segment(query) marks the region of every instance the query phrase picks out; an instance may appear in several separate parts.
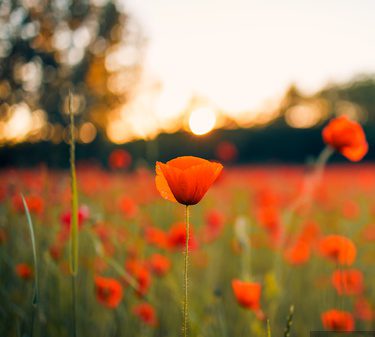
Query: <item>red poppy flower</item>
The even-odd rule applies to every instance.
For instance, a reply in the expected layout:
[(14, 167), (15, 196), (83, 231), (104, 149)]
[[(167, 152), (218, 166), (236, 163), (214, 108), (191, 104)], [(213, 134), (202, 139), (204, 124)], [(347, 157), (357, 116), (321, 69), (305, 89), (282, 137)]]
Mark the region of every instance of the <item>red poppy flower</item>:
[(354, 121), (352, 121), (346, 116), (341, 116), (330, 121), (328, 125), (324, 128), (322, 134), (324, 142), (339, 152), (351, 161), (358, 161), (362, 159), (366, 154), (368, 150), (368, 144), (366, 140), (365, 134), (360, 124)]
[(176, 202), (176, 201), (184, 205), (195, 205), (202, 199), (210, 187), (218, 177), (223, 167), (221, 164), (208, 161), (201, 158), (190, 156), (186, 156), (184, 157), (179, 157), (169, 161), (165, 164), (160, 162), (156, 162), (156, 186), (162, 197), (170, 201)]
[(122, 300), (123, 294), (123, 290), (121, 285), (116, 279), (97, 276), (95, 279), (95, 285), (96, 295), (99, 302), (105, 306), (109, 308), (116, 308)]
[[(44, 209), (44, 200), (40, 197), (36, 195), (30, 195), (25, 197), (25, 200), (27, 204), (30, 213), (39, 215), (43, 213)], [(24, 207), (21, 196), (17, 195), (16, 194), (13, 198), (13, 206), (16, 211), (23, 213), (24, 211)]]
[(351, 313), (344, 311), (343, 311), (332, 309), (321, 314), (321, 318), (323, 325), (326, 330), (344, 332), (350, 332), (354, 330), (354, 319)]
[(32, 278), (33, 276), (33, 271), (31, 267), (28, 264), (24, 263), (19, 263), (21, 264), (17, 264), (15, 268), (16, 272), (17, 275), (21, 278), (27, 280)]
[(321, 239), (319, 246), (319, 250), (322, 255), (327, 258), (331, 260), (337, 264), (346, 265), (351, 265), (354, 261), (356, 257), (356, 248), (353, 242), (349, 239), (343, 236), (337, 235), (329, 235)]
[(169, 270), (171, 266), (171, 262), (170, 261), (167, 257), (160, 254), (152, 254), (149, 260), (150, 267), (153, 272), (157, 275), (160, 276), (164, 276)]
[(144, 233), (146, 242), (150, 244), (163, 249), (167, 247), (167, 234), (162, 230), (158, 228), (149, 226), (145, 228), (145, 232)]
[(146, 324), (152, 327), (156, 326), (157, 324), (157, 320), (154, 308), (148, 303), (141, 303), (133, 307), (133, 313), (137, 316)]
[(132, 161), (132, 157), (131, 156), (126, 150), (121, 149), (117, 149), (112, 151), (108, 159), (108, 163), (111, 169), (120, 169), (129, 167)]
[(221, 161), (226, 162), (230, 162), (236, 160), (236, 159), (238, 155), (238, 151), (236, 147), (232, 142), (227, 141), (223, 141), (218, 144), (218, 145), (215, 152), (217, 158)]
[(120, 209), (127, 218), (131, 218), (135, 217), (138, 211), (138, 207), (135, 201), (132, 199), (126, 196), (123, 196), (119, 201), (119, 207)]
[[(167, 237), (168, 247), (174, 250), (180, 250), (185, 248), (186, 244), (186, 227), (184, 223), (177, 223), (173, 225), (172, 225), (168, 232)], [(190, 225), (189, 234), (189, 238), (188, 247), (189, 251), (196, 249), (198, 246), (198, 244), (193, 231), (193, 227), (191, 226)]]
[(206, 242), (210, 242), (216, 239), (221, 233), (223, 229), (224, 225), (224, 217), (222, 213), (216, 210), (210, 210), (206, 215), (205, 220), (205, 226), (203, 229), (203, 236)]
[[(78, 212), (78, 225), (81, 230), (84, 221), (90, 218), (90, 211), (88, 207), (85, 205), (83, 205), (79, 207)], [(67, 231), (70, 231), (71, 222), (72, 214), (71, 216), (71, 211), (68, 211), (62, 214), (61, 213), (60, 219), (61, 223)]]
[(354, 304), (355, 312), (354, 311), (355, 316), (361, 320), (366, 321), (370, 321), (373, 319), (375, 311), (374, 311), (370, 302), (366, 299), (362, 297), (358, 297)]
[(293, 265), (300, 265), (305, 263), (309, 260), (311, 251), (310, 247), (307, 243), (302, 240), (299, 240), (291, 247), (285, 252), (285, 257), (288, 262)]
[(148, 269), (146, 264), (142, 261), (135, 259), (131, 259), (127, 261), (126, 262), (125, 267), (128, 272), (135, 278), (138, 284), (138, 288), (137, 292), (139, 296), (144, 296), (148, 291), (151, 284), (151, 277), (149, 269)]
[(354, 269), (349, 270), (338, 270), (333, 273), (331, 279), (332, 283), (339, 295), (344, 295), (342, 294), (351, 295), (356, 295), (361, 294), (364, 288), (363, 279), (363, 275), (361, 271)]
[(247, 282), (236, 279), (232, 281), (232, 288), (237, 301), (242, 307), (252, 310), (256, 311), (260, 308), (261, 286), (259, 283)]

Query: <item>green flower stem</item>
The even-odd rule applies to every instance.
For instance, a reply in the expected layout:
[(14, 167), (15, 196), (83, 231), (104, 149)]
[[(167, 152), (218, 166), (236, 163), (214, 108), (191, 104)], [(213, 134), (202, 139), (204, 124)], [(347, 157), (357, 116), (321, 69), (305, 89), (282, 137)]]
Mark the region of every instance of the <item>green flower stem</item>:
[(186, 243), (184, 259), (185, 264), (184, 273), (184, 292), (183, 313), (183, 333), (184, 337), (187, 337), (188, 333), (188, 268), (189, 246), (189, 230), (190, 232), (189, 225), (189, 206), (186, 206), (185, 211), (186, 233)]

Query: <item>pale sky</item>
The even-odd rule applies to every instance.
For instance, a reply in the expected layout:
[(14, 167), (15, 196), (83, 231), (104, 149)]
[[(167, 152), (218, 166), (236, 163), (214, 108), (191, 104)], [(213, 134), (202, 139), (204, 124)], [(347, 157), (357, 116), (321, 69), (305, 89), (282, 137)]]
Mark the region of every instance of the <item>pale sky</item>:
[(235, 110), (249, 109), (259, 107), (267, 99), (272, 99), (280, 95), (290, 83), (295, 82), (303, 89), (310, 92), (318, 89), (328, 82), (346, 80), (359, 73), (375, 72), (375, 0), (316, 0), (312, 1), (290, 0), (126, 0), (127, 8), (138, 18), (149, 39), (146, 58), (145, 73), (157, 78), (176, 95), (184, 96), (193, 93), (202, 94), (224, 109)]

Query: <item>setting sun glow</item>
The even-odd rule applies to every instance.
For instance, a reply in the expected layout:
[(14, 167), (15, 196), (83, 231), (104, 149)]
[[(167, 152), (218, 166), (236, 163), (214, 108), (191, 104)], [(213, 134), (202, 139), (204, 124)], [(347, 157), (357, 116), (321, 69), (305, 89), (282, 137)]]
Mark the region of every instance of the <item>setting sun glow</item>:
[(215, 127), (216, 121), (216, 116), (215, 111), (210, 108), (206, 107), (202, 107), (194, 110), (192, 112), (189, 119), (189, 126), (192, 133), (196, 135), (203, 135), (209, 132)]

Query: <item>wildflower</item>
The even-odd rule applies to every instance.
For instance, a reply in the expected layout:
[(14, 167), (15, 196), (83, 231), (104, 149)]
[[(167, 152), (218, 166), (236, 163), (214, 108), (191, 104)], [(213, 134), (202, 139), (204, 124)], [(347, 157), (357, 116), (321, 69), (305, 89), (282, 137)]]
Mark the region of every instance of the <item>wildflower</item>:
[(215, 153), (217, 158), (221, 161), (226, 162), (231, 162), (235, 161), (238, 155), (238, 151), (236, 147), (232, 142), (226, 141), (222, 141), (217, 145)]
[(366, 321), (370, 321), (373, 319), (375, 311), (373, 310), (372, 306), (368, 300), (363, 297), (358, 297), (355, 302), (354, 307), (354, 312), (355, 316), (361, 320)]
[(123, 290), (121, 285), (116, 279), (97, 276), (95, 279), (95, 285), (96, 295), (99, 302), (105, 306), (109, 308), (116, 308), (122, 300), (123, 294)]
[(285, 258), (290, 264), (294, 265), (298, 265), (306, 263), (309, 260), (311, 251), (310, 247), (307, 243), (302, 240), (299, 240), (285, 252)]
[[(179, 250), (184, 248), (186, 243), (186, 231), (185, 224), (180, 222), (179, 223), (175, 223), (169, 230), (167, 236), (168, 247), (174, 250)], [(189, 230), (189, 244), (188, 242), (189, 251), (196, 249), (198, 246), (198, 244), (193, 231), (192, 227), (190, 227)]]
[(169, 270), (171, 266), (171, 262), (170, 261), (167, 257), (160, 254), (152, 254), (149, 260), (150, 267), (153, 272), (157, 275), (160, 276), (164, 276)]
[[(27, 204), (30, 213), (39, 215), (43, 213), (44, 209), (44, 200), (40, 197), (36, 195), (30, 195), (25, 197), (25, 200)], [(14, 209), (18, 212), (24, 213), (24, 207), (21, 196), (17, 195), (15, 195), (12, 200)]]
[(216, 210), (212, 210), (206, 214), (205, 220), (205, 225), (204, 229), (203, 236), (206, 242), (209, 242), (215, 240), (221, 233), (224, 226), (224, 217), (222, 213)]
[(28, 264), (24, 263), (19, 263), (21, 264), (17, 264), (15, 268), (16, 272), (17, 275), (21, 278), (25, 280), (28, 280), (32, 278), (33, 277), (33, 273), (32, 269)]
[(327, 330), (343, 332), (350, 332), (354, 330), (354, 319), (351, 313), (334, 309), (332, 309), (321, 314), (321, 318), (324, 328)]
[(156, 186), (162, 197), (170, 201), (177, 202), (187, 206), (197, 204), (204, 196), (210, 187), (218, 177), (222, 170), (222, 164), (211, 162), (204, 159), (190, 156), (186, 156), (184, 157), (179, 157), (169, 161), (165, 164), (158, 162), (156, 164)]
[(163, 249), (167, 247), (167, 233), (160, 229), (155, 227), (148, 226), (147, 228), (146, 226), (144, 233), (146, 242), (159, 248)]
[(138, 285), (137, 294), (140, 296), (145, 296), (148, 291), (151, 284), (151, 277), (149, 269), (148, 269), (146, 264), (142, 261), (141, 261), (134, 258), (127, 261), (126, 260), (125, 268), (136, 280)]
[(136, 215), (138, 211), (138, 207), (135, 201), (132, 199), (126, 196), (123, 196), (119, 201), (119, 207), (123, 214), (128, 218), (134, 218)]
[(126, 150), (122, 149), (117, 149), (112, 151), (108, 159), (108, 163), (111, 169), (120, 169), (127, 168), (131, 165), (132, 159), (131, 155)]
[(232, 282), (232, 288), (237, 301), (242, 307), (252, 310), (256, 311), (260, 309), (261, 284), (258, 283), (242, 281), (235, 278)]
[(361, 271), (354, 269), (348, 270), (338, 270), (333, 273), (331, 278), (333, 286), (334, 286), (338, 294), (341, 295), (345, 294), (348, 295), (356, 295), (362, 293), (364, 288), (363, 279), (363, 275)]
[(319, 250), (322, 255), (327, 258), (331, 260), (337, 264), (346, 265), (351, 265), (354, 261), (356, 257), (356, 248), (353, 242), (349, 239), (343, 236), (337, 235), (329, 235), (321, 239), (319, 246)]
[(368, 144), (366, 140), (365, 134), (360, 124), (351, 120), (346, 116), (341, 116), (330, 121), (326, 127), (323, 130), (322, 134), (324, 142), (339, 152), (344, 156), (351, 161), (359, 161), (365, 156), (368, 150)]
[[(78, 212), (78, 225), (81, 230), (83, 223), (83, 222), (90, 218), (90, 212), (89, 208), (85, 205), (83, 205), (79, 207)], [(66, 213), (61, 214), (60, 219), (61, 223), (64, 227), (65, 230), (70, 231), (71, 224), (71, 220), (72, 216), (71, 211), (64, 212)]]
[(133, 307), (133, 313), (137, 316), (146, 324), (152, 327), (156, 326), (157, 324), (157, 320), (155, 312), (153, 306), (148, 303), (141, 303)]

